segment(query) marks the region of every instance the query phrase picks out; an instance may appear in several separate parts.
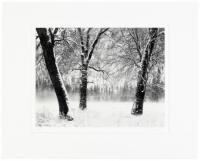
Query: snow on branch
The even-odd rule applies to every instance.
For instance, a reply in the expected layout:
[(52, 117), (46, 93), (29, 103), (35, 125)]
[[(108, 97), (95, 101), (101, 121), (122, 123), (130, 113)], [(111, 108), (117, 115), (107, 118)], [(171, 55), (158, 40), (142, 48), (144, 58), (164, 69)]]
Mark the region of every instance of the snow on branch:
[(134, 32), (133, 30), (133, 33), (129, 30), (128, 29), (129, 33), (134, 41), (136, 46), (136, 49), (140, 58), (141, 61), (142, 57), (141, 48), (139, 41), (139, 38), (137, 32), (136, 28)]
[(107, 29), (101, 29), (97, 35), (91, 47), (91, 49), (88, 56), (88, 60), (87, 58), (88, 62), (89, 62), (92, 56), (94, 49), (98, 42), (102, 34), (106, 32), (109, 28), (105, 28)]
[(94, 68), (96, 67), (88, 66), (88, 68), (95, 70), (95, 71), (104, 73), (105, 71), (99, 68), (99, 69)]

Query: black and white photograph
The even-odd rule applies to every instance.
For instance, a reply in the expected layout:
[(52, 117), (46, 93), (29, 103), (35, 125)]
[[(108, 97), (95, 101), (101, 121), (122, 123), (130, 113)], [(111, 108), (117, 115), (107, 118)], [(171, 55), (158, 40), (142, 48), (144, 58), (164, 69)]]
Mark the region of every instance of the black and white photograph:
[(105, 1), (75, 0), (55, 1), (42, 0), (35, 2), (2, 2), (2, 40), (2, 66), (2, 78), (2, 106), (1, 110), (2, 140), (0, 153), (3, 159), (60, 160), (70, 160), (74, 159), (87, 160), (103, 160), (148, 159), (152, 160), (159, 159), (187, 159), (198, 158), (198, 123), (199, 93), (200, 89), (199, 82), (199, 33), (199, 4), (194, 0), (185, 0), (173, 1), (167, 0), (160, 2), (153, 0), (144, 1), (132, 0), (109, 0)]
[(166, 114), (165, 99), (165, 28), (160, 27), (134, 28), (111, 28), (107, 27), (99, 28), (90, 27), (86, 28), (66, 28), (36, 28), (35, 33), (35, 69), (36, 75), (35, 83), (36, 93), (35, 122), (35, 126), (70, 127), (104, 127), (108, 126), (115, 127), (164, 127)]

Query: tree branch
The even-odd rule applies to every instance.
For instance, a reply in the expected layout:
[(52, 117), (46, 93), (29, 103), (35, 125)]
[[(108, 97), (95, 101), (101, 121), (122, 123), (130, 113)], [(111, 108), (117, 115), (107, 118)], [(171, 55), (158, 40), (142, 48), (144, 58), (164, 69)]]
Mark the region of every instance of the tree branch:
[(130, 30), (129, 31), (128, 29), (129, 33), (133, 39), (135, 43), (136, 47), (136, 49), (140, 58), (140, 62), (142, 60), (142, 56), (141, 49), (139, 42), (138, 34), (137, 33), (137, 29), (134, 33), (134, 36)]
[(120, 58), (130, 60), (132, 63), (133, 61), (133, 63), (136, 67), (140, 69), (141, 67), (136, 61), (135, 59), (130, 57), (118, 56)]
[(95, 83), (92, 81), (87, 81), (87, 83)]
[(58, 30), (58, 28), (55, 28), (53, 33), (54, 35), (57, 34)]
[(40, 46), (41, 45), (39, 41), (37, 45), (36, 43), (36, 51)]
[(43, 58), (43, 54), (41, 54), (40, 59), (37, 61), (36, 66), (38, 66), (42, 60)]
[(85, 53), (85, 50), (84, 45), (82, 32), (81, 28), (78, 28), (79, 35), (80, 37), (81, 45), (82, 53)]
[(48, 30), (50, 34), (51, 42), (53, 46), (55, 42), (54, 41), (54, 35), (51, 30), (51, 28), (48, 29)]
[(95, 71), (104, 73), (106, 71), (99, 69), (94, 68), (96, 67), (88, 66), (88, 68), (95, 70)]
[(163, 34), (165, 34), (163, 30), (162, 32), (159, 33), (155, 36), (154, 34), (154, 38), (150, 39), (152, 40), (147, 43), (150, 43), (152, 41), (156, 40), (157, 38)]
[(92, 56), (94, 49), (98, 42), (102, 34), (106, 32), (109, 28), (104, 29), (100, 30), (96, 37), (96, 38), (93, 43), (90, 51), (88, 57), (87, 62), (88, 64)]
[(81, 70), (81, 68), (73, 68), (72, 71), (77, 70)]
[(86, 52), (88, 55), (89, 48), (89, 44), (90, 36), (90, 32), (92, 28), (88, 28), (87, 32), (86, 45)]

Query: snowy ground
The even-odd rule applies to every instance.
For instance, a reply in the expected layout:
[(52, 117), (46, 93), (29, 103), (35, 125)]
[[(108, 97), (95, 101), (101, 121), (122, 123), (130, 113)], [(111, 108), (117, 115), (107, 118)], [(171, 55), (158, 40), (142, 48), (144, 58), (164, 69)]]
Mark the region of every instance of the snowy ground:
[(70, 104), (71, 109), (74, 120), (69, 122), (69, 121), (58, 119), (58, 105), (56, 99), (50, 99), (52, 100), (36, 101), (36, 126), (52, 126), (56, 127), (60, 126), (83, 127), (98, 127), (103, 126), (101, 127), (110, 126), (115, 127), (119, 126), (148, 127), (157, 127), (164, 126), (165, 118), (164, 119), (165, 109), (164, 102), (160, 103), (144, 102), (144, 111), (143, 115), (139, 116), (134, 116), (130, 114), (131, 110), (132, 102), (100, 102), (94, 101), (92, 102), (88, 101), (88, 108), (83, 111), (79, 110), (78, 105), (79, 101), (71, 101)]

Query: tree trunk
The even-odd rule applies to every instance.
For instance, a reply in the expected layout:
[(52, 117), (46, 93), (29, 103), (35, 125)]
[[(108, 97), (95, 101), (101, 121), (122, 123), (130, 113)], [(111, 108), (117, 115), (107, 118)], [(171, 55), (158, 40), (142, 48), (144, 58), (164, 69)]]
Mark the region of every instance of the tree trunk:
[(85, 64), (82, 65), (81, 73), (81, 77), (80, 90), (80, 103), (79, 108), (83, 110), (87, 107), (87, 72), (88, 66)]
[(137, 87), (136, 89), (135, 100), (132, 109), (131, 114), (136, 115), (141, 115), (143, 112), (143, 105), (146, 89), (146, 85), (148, 80), (147, 71), (147, 70), (149, 63), (152, 52), (155, 45), (157, 34), (158, 29), (156, 28), (151, 28), (149, 31), (149, 35), (150, 39), (149, 43), (148, 43), (143, 56), (141, 65), (141, 69), (138, 73)]
[[(59, 106), (59, 113), (60, 117), (66, 117), (69, 110), (68, 103), (69, 100), (68, 99), (65, 87), (61, 76), (58, 70), (55, 60), (55, 58), (52, 52), (51, 52), (47, 54), (49, 55), (48, 56), (44, 56), (47, 69), (49, 73), (50, 77), (51, 80), (58, 100)], [(54, 50), (49, 50), (52, 51)]]
[(57, 66), (56, 63), (56, 62), (53, 49), (54, 46), (52, 42), (49, 42), (49, 37), (47, 34), (47, 30), (44, 28), (37, 28), (37, 32), (40, 39), (40, 42), (43, 50), (43, 54), (46, 66), (51, 80), (56, 94), (59, 106), (59, 114), (60, 118), (65, 118), (69, 120), (69, 121), (73, 120), (73, 118), (67, 115), (69, 110), (68, 103), (69, 100), (68, 99), (66, 90), (61, 76)]
[(147, 75), (146, 77), (147, 72), (148, 60), (147, 61), (148, 57), (146, 53), (143, 61), (142, 64), (142, 69), (139, 71), (138, 76), (136, 92), (135, 97), (135, 101), (133, 105), (132, 112), (132, 114), (136, 115), (144, 113), (143, 112), (143, 106), (144, 98), (146, 89)]

